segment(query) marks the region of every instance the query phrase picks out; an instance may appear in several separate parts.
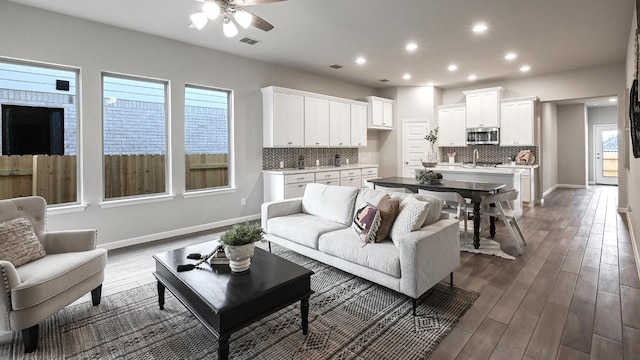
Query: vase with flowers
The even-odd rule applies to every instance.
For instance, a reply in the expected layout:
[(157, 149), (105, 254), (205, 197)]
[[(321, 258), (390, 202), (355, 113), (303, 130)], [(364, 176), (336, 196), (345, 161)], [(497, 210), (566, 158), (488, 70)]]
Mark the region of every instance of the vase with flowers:
[(422, 163), (424, 167), (432, 167), (436, 166), (438, 157), (435, 148), (435, 144), (438, 139), (438, 127), (430, 130), (428, 134), (423, 138), (428, 141), (430, 146), (430, 152), (426, 153), (427, 158), (426, 161), (422, 159)]

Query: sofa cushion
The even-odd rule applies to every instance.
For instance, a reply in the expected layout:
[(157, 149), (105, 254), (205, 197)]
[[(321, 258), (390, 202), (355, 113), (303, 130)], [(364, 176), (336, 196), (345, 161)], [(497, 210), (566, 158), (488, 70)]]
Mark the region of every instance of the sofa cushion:
[(429, 203), (429, 211), (422, 226), (430, 225), (438, 221), (440, 218), (443, 206), (443, 201), (439, 198), (428, 195), (422, 194), (412, 194), (394, 193), (390, 193), (391, 199), (398, 199), (401, 203), (405, 198), (410, 196), (421, 201), (425, 201)]
[(421, 228), (425, 218), (428, 216), (429, 208), (429, 203), (424, 201), (417, 200), (416, 198), (409, 196), (404, 199), (400, 204), (399, 213), (391, 229), (390, 236), (393, 242), (397, 246), (399, 246), (398, 240), (404, 235), (417, 230)]
[(355, 264), (361, 265), (373, 270), (378, 271), (400, 279), (400, 265), (399, 252), (392, 242), (388, 241), (364, 246), (358, 235), (351, 229), (344, 229), (323, 234), (319, 240), (319, 250), (326, 254), (331, 255)]
[(57, 254), (50, 254), (40, 259), (31, 262), (16, 269), (18, 273), (22, 283), (11, 291), (11, 302), (13, 310), (19, 310), (29, 308), (39, 304), (63, 292), (91, 276), (105, 269), (107, 258), (107, 249), (96, 249), (91, 251), (72, 252)]
[(372, 204), (377, 206), (383, 197), (384, 198), (387, 194), (388, 196), (387, 192), (382, 191), (373, 189), (366, 188), (362, 188), (358, 193), (355, 203), (356, 205), (360, 205), (366, 203)]
[[(267, 225), (270, 234), (292, 241), (311, 248), (318, 249), (318, 238), (325, 233), (336, 230), (345, 229), (344, 225), (316, 216), (302, 213), (285, 216), (272, 218), (268, 220)], [(352, 228), (347, 230), (353, 232)]]
[(352, 227), (360, 237), (364, 243), (372, 243), (376, 242), (376, 235), (382, 221), (381, 214), (378, 208), (368, 203), (365, 203), (358, 208), (354, 217)]
[(315, 183), (311, 183), (306, 186), (302, 201), (302, 212), (313, 215), (342, 224), (346, 226), (350, 226), (352, 221), (355, 208), (355, 200), (359, 189), (345, 186), (333, 186)]
[(0, 260), (5, 260), (11, 262), (15, 268), (43, 257), (46, 255), (45, 249), (38, 239), (31, 223), (25, 215), (0, 223)]
[(399, 199), (391, 199), (389, 195), (385, 194), (379, 202), (378, 201), (377, 207), (380, 212), (381, 218), (382, 219), (380, 227), (378, 229), (375, 242), (380, 242), (386, 239), (390, 232), (392, 226), (398, 214), (399, 206)]

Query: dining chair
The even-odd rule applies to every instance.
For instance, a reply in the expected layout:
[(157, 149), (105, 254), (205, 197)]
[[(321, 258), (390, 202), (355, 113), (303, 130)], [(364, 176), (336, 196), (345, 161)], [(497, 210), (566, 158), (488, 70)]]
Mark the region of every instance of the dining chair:
[[(455, 192), (441, 192), (419, 189), (417, 194), (422, 194), (432, 196), (439, 198), (444, 202), (447, 207), (443, 207), (443, 211), (455, 214), (456, 218), (463, 220), (464, 224), (464, 239), (466, 239), (468, 234), (467, 229), (467, 221), (468, 215), (467, 204), (466, 199), (459, 194)], [(448, 207), (453, 205), (455, 207)], [(449, 209), (455, 211), (448, 211)]]
[(483, 197), (480, 204), (480, 212), (483, 220), (487, 219), (491, 216), (498, 218), (503, 221), (513, 240), (519, 255), (522, 255), (522, 249), (520, 245), (519, 240), (516, 236), (511, 225), (513, 223), (522, 240), (524, 245), (526, 245), (526, 239), (519, 225), (514, 212), (509, 203), (511, 201), (518, 199), (518, 190), (512, 189)]

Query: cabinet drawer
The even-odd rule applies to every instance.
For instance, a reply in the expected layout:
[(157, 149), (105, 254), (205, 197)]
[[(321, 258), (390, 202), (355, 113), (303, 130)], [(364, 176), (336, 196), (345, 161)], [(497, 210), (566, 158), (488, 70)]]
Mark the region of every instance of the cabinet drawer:
[(361, 188), (362, 186), (361, 178), (359, 176), (357, 177), (353, 177), (341, 178), (340, 181), (340, 185), (343, 186), (349, 186), (357, 188)]
[(316, 183), (318, 183), (326, 185), (336, 186), (340, 185), (340, 180), (338, 179), (330, 179), (328, 180), (317, 180)]
[(314, 173), (299, 173), (301, 174), (297, 174), (285, 175), (285, 184), (289, 184), (305, 182), (312, 182), (315, 180), (314, 175)]
[(351, 170), (341, 170), (340, 172), (340, 176), (341, 178), (357, 176), (361, 176), (361, 170), (359, 169), (353, 169)]
[(301, 197), (305, 194), (304, 193), (307, 183), (301, 183), (297, 184), (291, 184), (285, 185), (284, 192), (284, 198), (287, 199)]
[(316, 182), (320, 182), (321, 180), (338, 179), (339, 179), (340, 175), (340, 171), (326, 171), (324, 172), (319, 172), (315, 173), (315, 180)]
[(362, 173), (362, 176), (377, 176), (377, 168), (363, 168), (365, 169), (361, 169)]

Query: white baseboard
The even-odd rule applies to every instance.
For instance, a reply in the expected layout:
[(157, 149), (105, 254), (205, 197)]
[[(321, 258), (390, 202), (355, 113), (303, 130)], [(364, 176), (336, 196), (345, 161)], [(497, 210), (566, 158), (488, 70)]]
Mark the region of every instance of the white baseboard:
[(636, 268), (639, 278), (640, 276), (640, 256), (638, 252), (638, 247), (637, 245), (633, 227), (632, 228), (631, 215), (631, 209), (629, 205), (628, 208), (626, 212), (626, 217), (629, 230), (630, 238), (630, 239), (634, 253)]
[(583, 185), (567, 184), (557, 184), (556, 187), (561, 188), (569, 188), (582, 189), (586, 189), (587, 187), (587, 185)]
[(543, 198), (548, 195), (559, 187), (558, 186), (557, 184), (553, 186), (549, 189), (543, 193)]
[(159, 233), (151, 234), (129, 239), (111, 242), (97, 245), (98, 248), (103, 248), (109, 250), (156, 241), (173, 237), (185, 235), (213, 229), (254, 220), (259, 220), (261, 217), (261, 213), (247, 216), (199, 225), (190, 227), (172, 230)]

